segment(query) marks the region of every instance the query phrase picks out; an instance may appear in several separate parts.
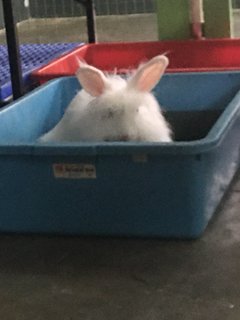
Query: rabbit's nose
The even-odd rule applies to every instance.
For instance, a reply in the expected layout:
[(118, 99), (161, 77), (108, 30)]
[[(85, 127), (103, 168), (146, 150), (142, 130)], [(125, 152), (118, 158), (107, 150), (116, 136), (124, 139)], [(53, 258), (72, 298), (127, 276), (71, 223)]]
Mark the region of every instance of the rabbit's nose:
[(107, 142), (116, 141), (129, 141), (129, 136), (127, 135), (122, 135), (118, 137), (107, 137), (104, 139), (103, 140)]

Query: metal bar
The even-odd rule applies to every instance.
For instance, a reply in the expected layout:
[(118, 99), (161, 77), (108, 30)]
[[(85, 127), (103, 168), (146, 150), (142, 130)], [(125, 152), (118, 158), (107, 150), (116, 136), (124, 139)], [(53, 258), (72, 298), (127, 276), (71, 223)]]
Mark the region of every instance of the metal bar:
[(75, 0), (85, 6), (86, 12), (87, 22), (88, 38), (88, 42), (90, 43), (94, 43), (96, 42), (95, 19), (95, 7), (94, 0)]
[(8, 50), (10, 70), (11, 76), (13, 99), (16, 99), (23, 95), (23, 89), (22, 72), (20, 56), (19, 49), (19, 45), (17, 31), (15, 22), (14, 18), (12, 0), (2, 0), (3, 6), (3, 11), (6, 31), (6, 35)]
[(93, 0), (89, 0), (88, 2), (87, 0), (86, 7), (87, 24), (88, 34), (88, 39), (89, 43), (95, 43), (96, 41), (95, 23), (95, 7), (94, 2)]

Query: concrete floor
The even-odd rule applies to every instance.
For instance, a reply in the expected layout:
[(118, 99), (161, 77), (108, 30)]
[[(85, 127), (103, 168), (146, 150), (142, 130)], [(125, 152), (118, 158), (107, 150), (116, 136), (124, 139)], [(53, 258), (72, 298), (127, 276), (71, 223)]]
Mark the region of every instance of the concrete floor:
[[(201, 239), (193, 241), (165, 241), (157, 239), (130, 239), (59, 237), (12, 235), (0, 235), (0, 319), (7, 320), (144, 320), (240, 320), (240, 175), (239, 173), (228, 195)], [(118, 28), (102, 27), (103, 33), (99, 33), (99, 40), (121, 40), (125, 39), (154, 40), (156, 33), (153, 26), (146, 23), (145, 29), (138, 26), (137, 20), (131, 23), (131, 32), (119, 33), (119, 27), (125, 25), (123, 21), (117, 24)], [(21, 35), (22, 40), (50, 38), (50, 31), (44, 33), (38, 25), (33, 31), (22, 28)], [(73, 28), (71, 33), (65, 25), (65, 33), (58, 32), (54, 33), (54, 41), (75, 41), (79, 36), (77, 27)]]
[(59, 237), (2, 235), (0, 241), (0, 319), (9, 320), (78, 320), (82, 319), (97, 320), (101, 319), (108, 320), (207, 320), (240, 320), (240, 175), (239, 175), (232, 186), (230, 192), (201, 239), (193, 241), (166, 241), (155, 239), (130, 239)]

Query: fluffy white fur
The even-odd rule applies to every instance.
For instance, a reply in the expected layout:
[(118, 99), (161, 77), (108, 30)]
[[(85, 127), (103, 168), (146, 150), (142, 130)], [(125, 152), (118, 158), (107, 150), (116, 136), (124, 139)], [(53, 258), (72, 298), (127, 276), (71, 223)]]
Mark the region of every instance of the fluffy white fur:
[(159, 105), (157, 101), (150, 91), (159, 81), (168, 63), (166, 56), (157, 56), (145, 64), (140, 66), (136, 73), (126, 80), (117, 75), (111, 76), (105, 76), (100, 70), (82, 63), (77, 73), (77, 76), (83, 88), (74, 98), (67, 108), (63, 117), (57, 125), (50, 131), (40, 138), (40, 142), (56, 141), (120, 141), (124, 140), (137, 141), (168, 142), (172, 141), (170, 128), (163, 116)]

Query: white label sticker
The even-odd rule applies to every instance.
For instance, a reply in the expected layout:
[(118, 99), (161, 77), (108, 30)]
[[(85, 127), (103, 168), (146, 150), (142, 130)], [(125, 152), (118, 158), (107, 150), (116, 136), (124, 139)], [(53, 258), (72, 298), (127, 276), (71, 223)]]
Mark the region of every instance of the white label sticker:
[(75, 163), (57, 163), (53, 164), (53, 170), (55, 178), (76, 179), (96, 179), (96, 169), (95, 165), (91, 164)]

